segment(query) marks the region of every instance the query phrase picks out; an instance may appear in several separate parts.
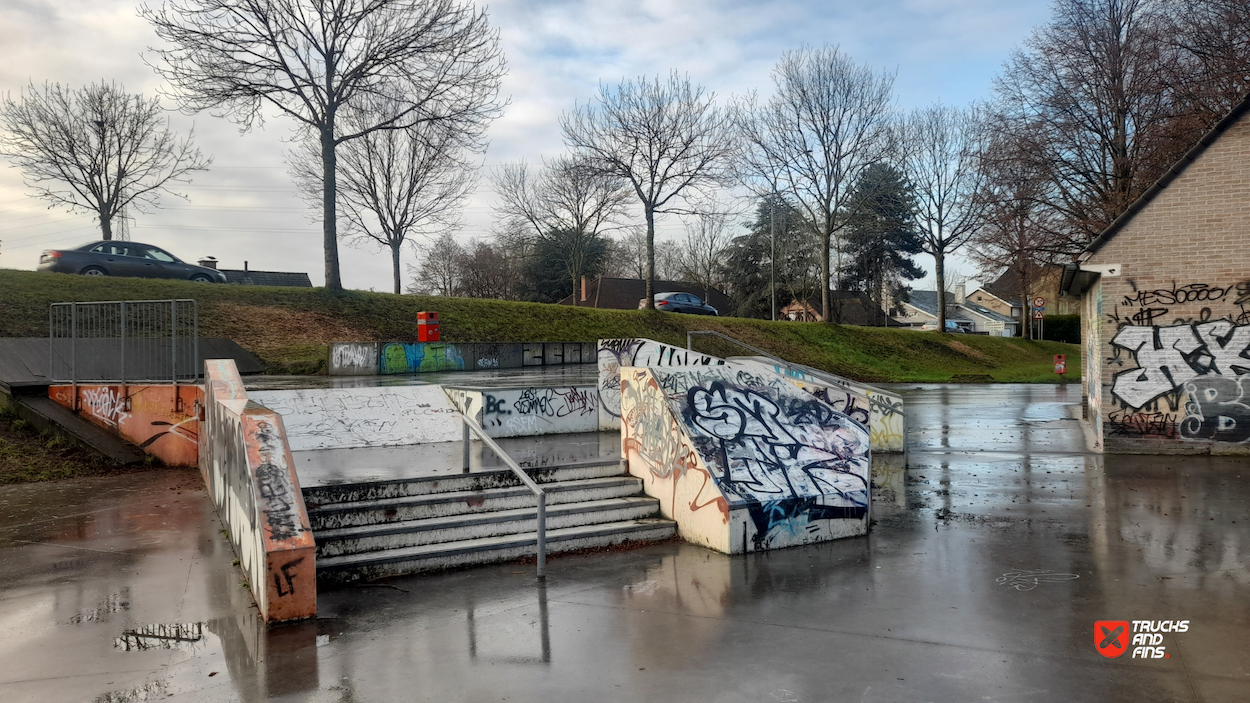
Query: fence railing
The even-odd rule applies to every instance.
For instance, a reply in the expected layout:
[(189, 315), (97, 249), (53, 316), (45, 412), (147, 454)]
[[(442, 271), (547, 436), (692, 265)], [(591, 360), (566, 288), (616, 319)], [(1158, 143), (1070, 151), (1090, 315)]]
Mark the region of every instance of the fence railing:
[(57, 303), (49, 309), (49, 380), (55, 383), (161, 383), (196, 382), (201, 373), (199, 353), (198, 306), (193, 299)]
[(471, 433), (477, 435), (479, 439), (497, 455), (500, 459), (537, 498), (537, 537), (536, 554), (538, 579), (545, 579), (546, 535), (546, 493), (486, 432), (476, 421), (461, 413), (463, 424), (463, 471), (467, 474), (470, 470), (470, 451)]

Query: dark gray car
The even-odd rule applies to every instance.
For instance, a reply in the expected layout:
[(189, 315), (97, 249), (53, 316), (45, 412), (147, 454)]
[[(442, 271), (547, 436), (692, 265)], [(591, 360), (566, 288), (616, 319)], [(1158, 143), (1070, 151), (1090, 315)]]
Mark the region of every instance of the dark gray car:
[[(656, 293), (655, 298), (657, 310), (672, 312), (717, 316), (718, 312), (715, 308), (707, 304), (693, 294), (678, 292)], [(639, 309), (646, 308), (646, 298), (639, 302)]]
[(94, 276), (118, 276), (177, 279), (198, 282), (226, 283), (226, 276), (217, 270), (186, 263), (159, 247), (140, 243), (114, 240), (89, 243), (73, 249), (45, 250), (41, 255), (38, 270)]

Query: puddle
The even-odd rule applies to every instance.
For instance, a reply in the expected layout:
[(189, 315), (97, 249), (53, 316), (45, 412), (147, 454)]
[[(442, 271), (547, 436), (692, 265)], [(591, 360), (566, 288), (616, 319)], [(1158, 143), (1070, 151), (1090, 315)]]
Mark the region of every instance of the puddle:
[(118, 592), (107, 596), (101, 600), (93, 610), (87, 611), (74, 616), (65, 621), (65, 624), (80, 624), (92, 622), (108, 622), (113, 613), (129, 610), (131, 598), (129, 588), (123, 588)]
[(123, 631), (122, 635), (114, 640), (114, 647), (120, 651), (174, 650), (193, 652), (202, 646), (204, 641), (204, 623), (171, 623), (169, 624), (155, 624)]

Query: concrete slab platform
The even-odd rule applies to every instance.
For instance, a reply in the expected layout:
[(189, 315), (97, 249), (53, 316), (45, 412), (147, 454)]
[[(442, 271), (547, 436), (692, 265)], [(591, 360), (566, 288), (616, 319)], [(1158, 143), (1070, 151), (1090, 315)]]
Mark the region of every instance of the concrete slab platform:
[[(1080, 397), (1075, 388), (1042, 388), (1000, 407), (1002, 436), (975, 430), (995, 389), (928, 387), (907, 390), (909, 407), (928, 406), (931, 418), (910, 451), (902, 503), (875, 505), (876, 526), (869, 536), (734, 558), (680, 543), (550, 559), (547, 584), (535, 581), (532, 564), (500, 564), (321, 591), (316, 621), (259, 630), (231, 552), (193, 470), (168, 470), (84, 481), (0, 487), (0, 700), (6, 701), (432, 701), (821, 701), (965, 703), (969, 701), (1183, 702), (1230, 703), (1250, 700), (1250, 553), (1250, 462), (1246, 458), (1105, 456), (1069, 451), (1070, 420), (1040, 418), (1032, 411)], [(1093, 622), (1103, 620), (1189, 620), (1187, 633), (1165, 635), (1166, 659), (1103, 658), (1093, 646)]]
[(303, 388), (347, 388), (439, 384), (463, 386), (490, 387), (497, 383), (504, 384), (499, 387), (597, 385), (597, 364), (591, 363), (478, 371), (450, 372), (435, 372), (412, 374), (351, 376), (255, 376), (243, 378), (246, 390), (281, 390)]

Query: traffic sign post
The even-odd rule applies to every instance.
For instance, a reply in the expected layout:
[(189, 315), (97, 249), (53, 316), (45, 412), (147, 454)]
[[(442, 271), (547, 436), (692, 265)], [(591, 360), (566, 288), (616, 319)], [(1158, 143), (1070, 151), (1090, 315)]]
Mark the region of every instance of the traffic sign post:
[(1033, 306), (1037, 308), (1044, 308), (1046, 303), (1045, 298), (1041, 296), (1036, 296), (1038, 297), (1033, 298)]

